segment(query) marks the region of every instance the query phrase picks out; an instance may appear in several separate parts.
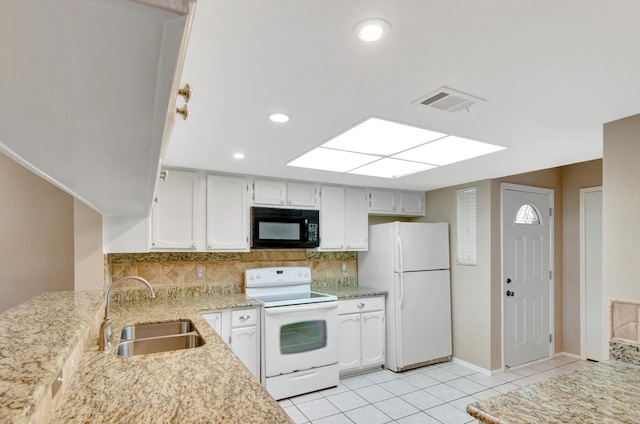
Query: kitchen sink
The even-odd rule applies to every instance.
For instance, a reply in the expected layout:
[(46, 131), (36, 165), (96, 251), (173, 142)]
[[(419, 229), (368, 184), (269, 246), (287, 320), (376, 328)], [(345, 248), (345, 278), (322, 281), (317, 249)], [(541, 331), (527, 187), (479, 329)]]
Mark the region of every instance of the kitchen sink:
[(131, 356), (185, 349), (195, 348), (204, 345), (205, 341), (197, 332), (192, 322), (188, 320), (173, 321), (147, 324), (132, 325), (123, 327), (121, 334), (121, 341), (118, 345), (117, 350), (117, 356)]
[(122, 356), (131, 356), (177, 350), (195, 348), (205, 344), (204, 339), (196, 333), (193, 333), (177, 335), (131, 340), (119, 343), (117, 350), (117, 355)]
[(186, 334), (195, 331), (195, 328), (192, 322), (188, 320), (181, 320), (177, 321), (163, 322), (157, 323), (132, 325), (123, 327), (120, 337), (122, 341), (125, 341), (173, 335)]

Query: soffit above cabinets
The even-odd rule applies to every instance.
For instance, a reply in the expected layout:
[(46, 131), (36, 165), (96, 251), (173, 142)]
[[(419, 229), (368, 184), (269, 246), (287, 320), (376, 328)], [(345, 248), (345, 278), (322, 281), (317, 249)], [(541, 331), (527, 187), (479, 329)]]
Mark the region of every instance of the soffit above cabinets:
[(110, 0), (84, 1), (62, 0), (54, 2), (39, 0), (24, 0), (7, 3), (0, 17), (0, 52), (4, 58), (0, 88), (0, 151), (89, 205), (104, 215), (148, 216), (151, 205), (162, 151), (174, 118), (176, 88), (196, 0)]

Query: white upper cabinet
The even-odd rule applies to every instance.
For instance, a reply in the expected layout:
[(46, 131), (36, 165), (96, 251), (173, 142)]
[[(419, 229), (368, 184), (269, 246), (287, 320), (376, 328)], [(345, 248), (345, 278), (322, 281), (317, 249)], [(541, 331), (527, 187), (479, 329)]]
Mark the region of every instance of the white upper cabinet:
[(366, 197), (365, 189), (350, 187), (321, 186), (320, 227), (320, 251), (337, 250), (368, 250), (368, 221)]
[(165, 170), (166, 177), (160, 179), (157, 189), (157, 194), (154, 199), (151, 216), (151, 249), (156, 250), (176, 249), (187, 250), (197, 249), (197, 211), (200, 207), (198, 196), (199, 179), (196, 172), (176, 170)]
[(366, 193), (365, 189), (350, 187), (345, 187), (345, 244), (347, 250), (368, 250), (368, 218), (366, 197)]
[(275, 180), (271, 180), (255, 179), (253, 185), (253, 205), (284, 207), (307, 207), (311, 209), (318, 208), (316, 184), (312, 183)]
[(256, 179), (253, 183), (253, 204), (258, 205), (263, 205), (284, 206), (286, 202), (286, 196), (287, 190), (286, 181), (268, 180), (262, 180)]
[(162, 155), (172, 128), (183, 61), (196, 0), (112, 0), (108, 1), (44, 0), (7, 1), (0, 16), (0, 50), (3, 55), (0, 104), (0, 150), (36, 173), (107, 216), (128, 216), (147, 217), (150, 212)]
[(380, 215), (394, 215), (417, 216), (424, 216), (425, 211), (424, 192), (417, 192), (379, 189), (370, 189), (368, 193), (369, 204), (368, 209), (369, 214)]
[(302, 207), (317, 208), (317, 189), (315, 184), (311, 183), (287, 182), (287, 206), (297, 206)]
[(217, 175), (207, 175), (207, 209), (206, 213), (207, 229), (207, 250), (238, 251), (249, 251), (249, 239), (248, 228), (249, 224), (247, 198), (249, 184), (247, 178)]

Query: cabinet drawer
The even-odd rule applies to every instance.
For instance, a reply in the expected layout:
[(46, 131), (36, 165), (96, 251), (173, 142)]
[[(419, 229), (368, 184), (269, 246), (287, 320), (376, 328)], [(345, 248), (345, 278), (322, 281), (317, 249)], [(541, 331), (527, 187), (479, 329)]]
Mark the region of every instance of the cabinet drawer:
[(342, 300), (338, 302), (338, 314), (345, 314), (378, 310), (383, 310), (385, 302), (384, 296), (378, 296), (376, 297), (365, 297), (353, 299), (346, 300)]
[(233, 310), (231, 314), (231, 326), (235, 328), (236, 327), (252, 325), (256, 325), (257, 321), (257, 309), (242, 309), (238, 310)]

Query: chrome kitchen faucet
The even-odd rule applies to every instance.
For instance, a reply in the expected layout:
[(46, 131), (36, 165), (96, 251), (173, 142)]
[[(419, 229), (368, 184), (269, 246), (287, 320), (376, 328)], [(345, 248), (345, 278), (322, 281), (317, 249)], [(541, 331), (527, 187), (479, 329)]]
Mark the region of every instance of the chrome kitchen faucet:
[(99, 350), (102, 351), (108, 350), (113, 340), (113, 333), (112, 333), (110, 316), (109, 312), (110, 296), (111, 289), (120, 282), (130, 279), (136, 280), (146, 284), (149, 292), (150, 298), (155, 298), (155, 294), (151, 285), (148, 281), (141, 277), (135, 276), (125, 276), (111, 283), (108, 287), (105, 294), (105, 315), (100, 328), (99, 346)]

